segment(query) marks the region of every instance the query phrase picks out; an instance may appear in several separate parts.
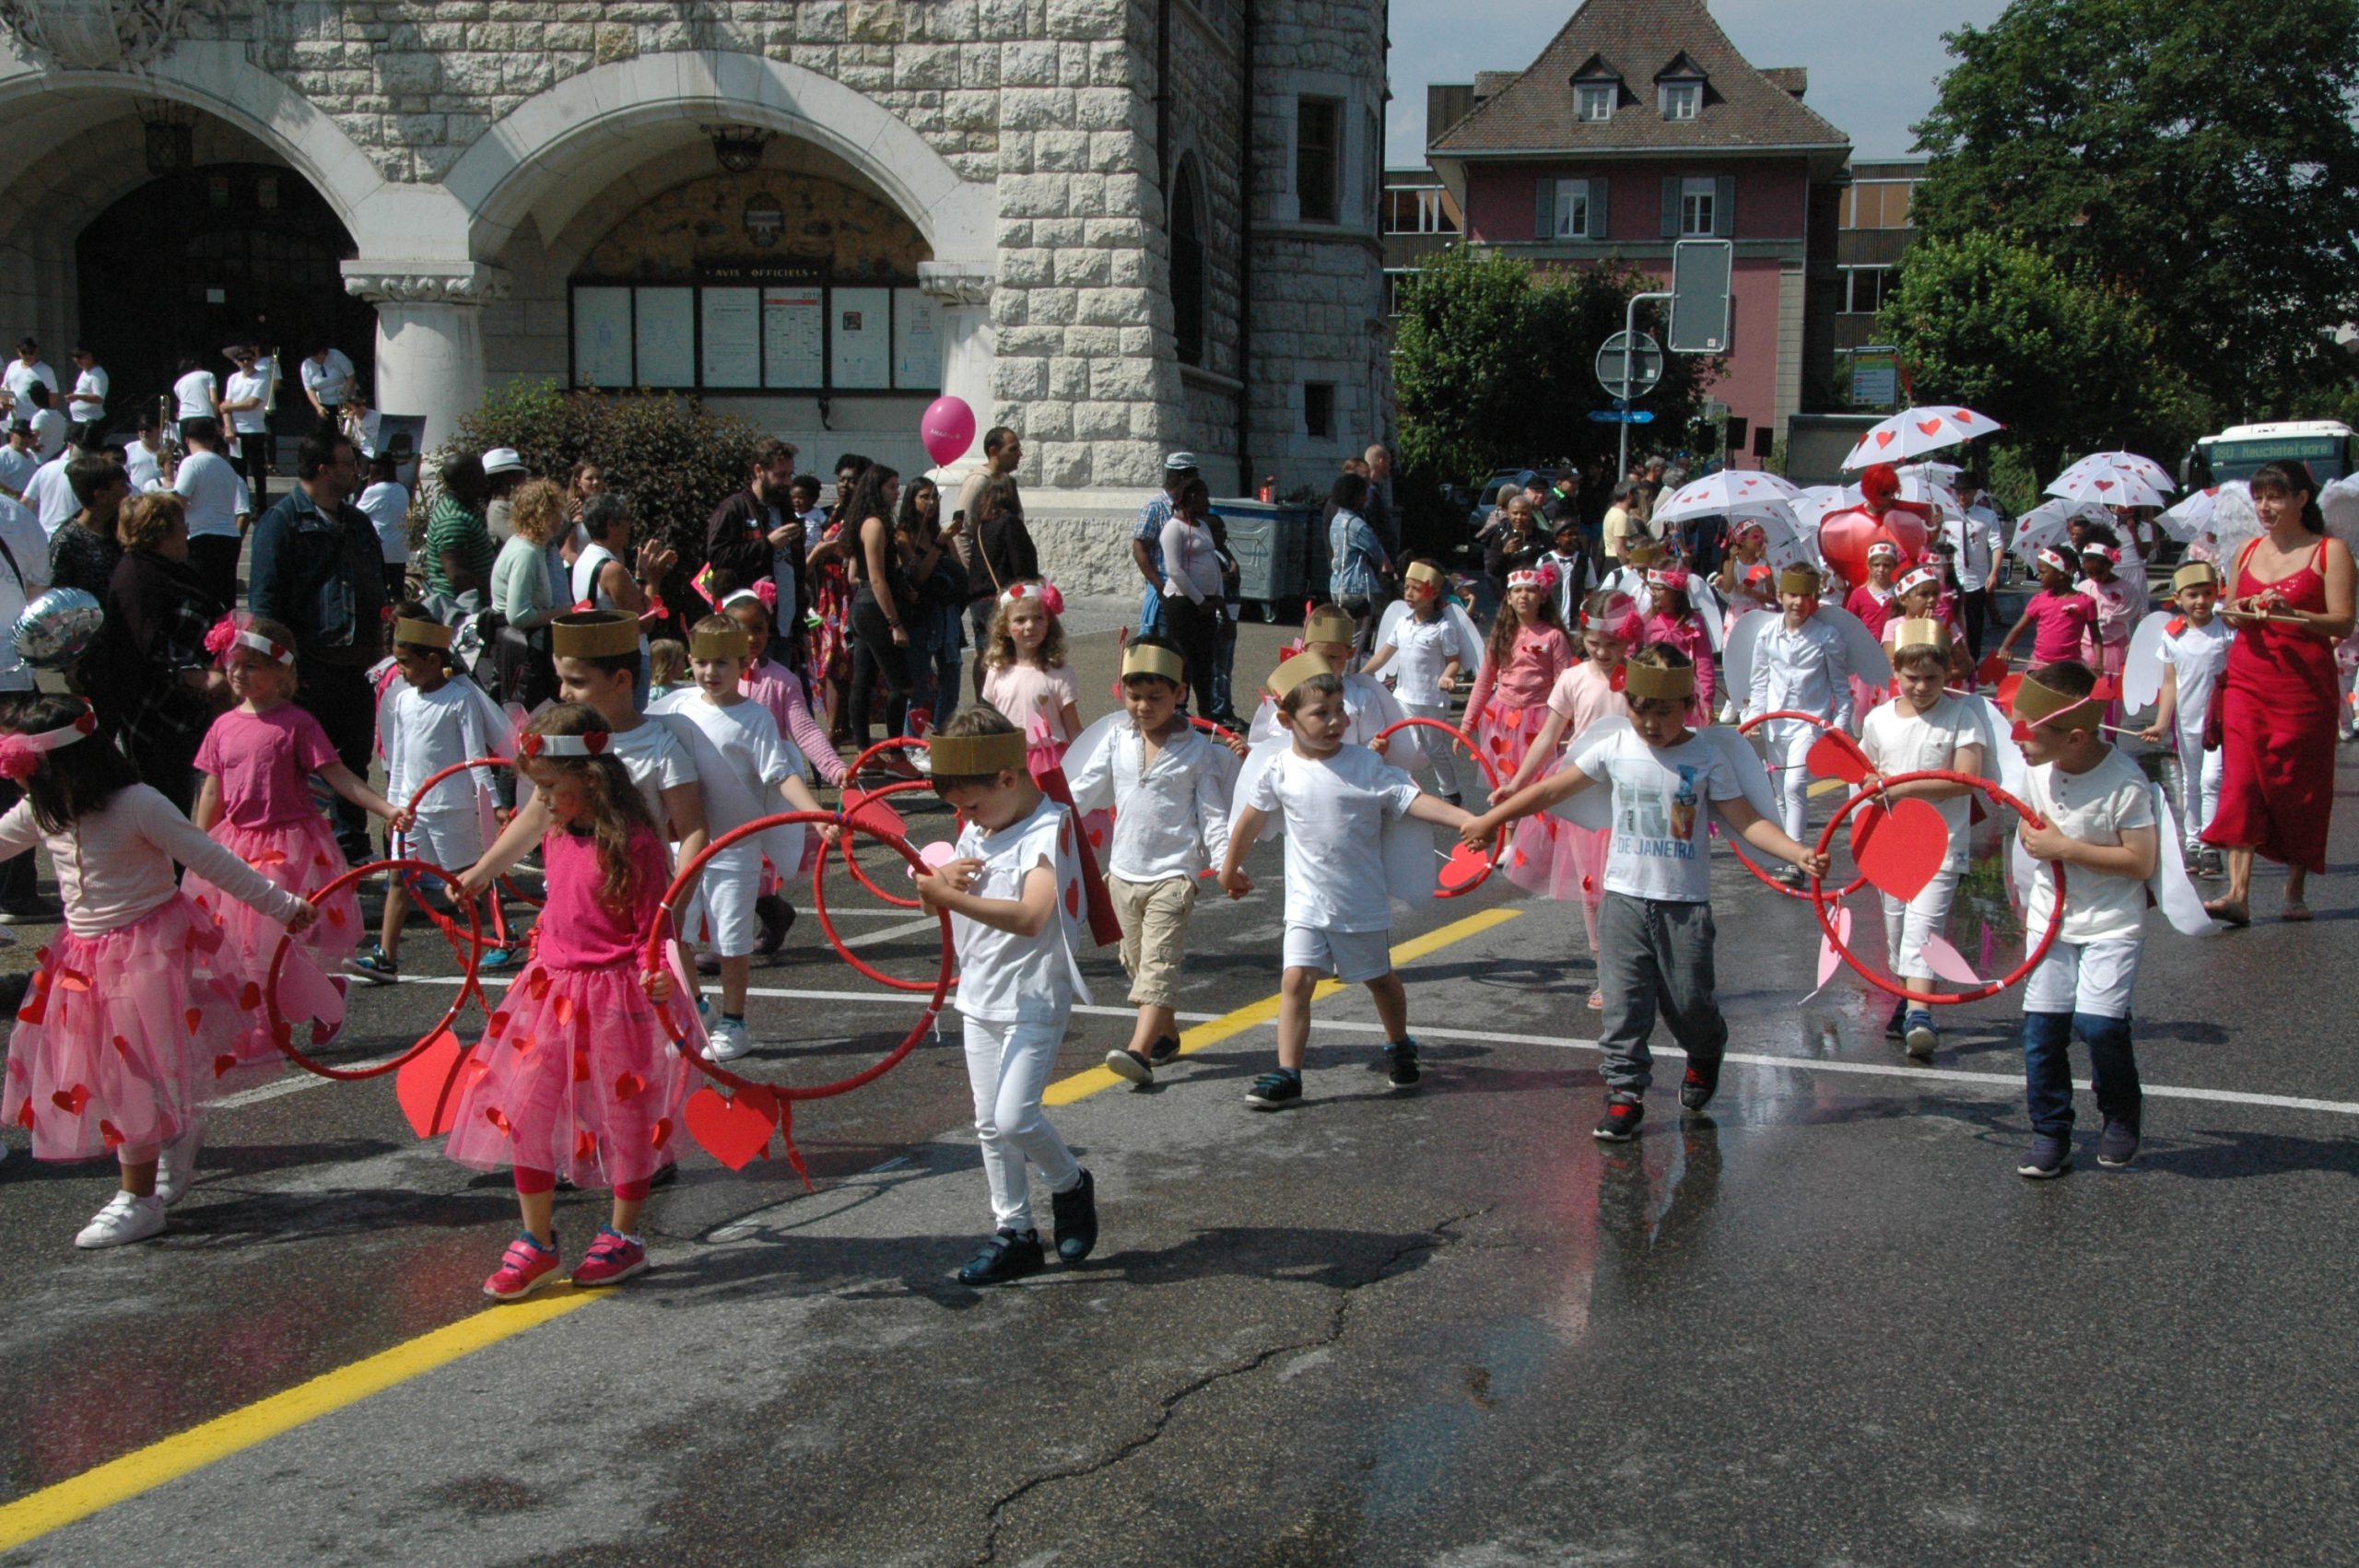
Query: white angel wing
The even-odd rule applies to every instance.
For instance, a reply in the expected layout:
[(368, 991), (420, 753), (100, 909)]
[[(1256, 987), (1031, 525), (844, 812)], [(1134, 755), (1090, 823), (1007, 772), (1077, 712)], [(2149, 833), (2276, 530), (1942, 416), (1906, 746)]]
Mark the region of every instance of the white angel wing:
[(2121, 699), (2126, 712), (2142, 712), (2157, 703), (2165, 674), (2161, 653), (2174, 614), (2166, 611), (2156, 611), (2143, 617), (2134, 631), (2127, 651), (2121, 681)]
[(2247, 484), (2224, 484), (2219, 487), (2207, 532), (2215, 540), (2214, 557), (2224, 572), (2233, 572), (2236, 557), (2247, 542), (2261, 537), (2264, 532)]
[[(1231, 827), (1232, 835), (1261, 777), (1277, 757), (1289, 749), (1290, 741), (1281, 741), (1254, 746), (1241, 765), (1231, 796)], [(1260, 840), (1266, 841), (1283, 836), (1283, 812), (1273, 812), (1267, 813)]]
[(1711, 726), (1697, 732), (1697, 738), (1724, 755), (1737, 777), (1744, 798), (1757, 813), (1770, 821), (1778, 821), (1781, 806), (1761, 757), (1748, 739), (1731, 727)]
[[(1455, 600), (1450, 600), (1445, 612), (1457, 630), (1466, 652), (1461, 663), (1461, 672), (1472, 672), (1478, 667), (1485, 646), (1484, 636), (1465, 608)], [(1578, 648), (1578, 635), (1575, 639)]]
[(1392, 897), (1413, 904), (1431, 899), (1438, 890), (1440, 872), (1446, 862), (1437, 851), (1435, 830), (1430, 825), (1406, 816), (1386, 820), (1383, 830), (1383, 853), (1389, 891)]
[[(1591, 831), (1609, 831), (1613, 825), (1611, 787), (1601, 783), (1593, 784), (1546, 808), (1550, 813)], [(1618, 716), (1599, 720), (1583, 732), (1558, 758), (1549, 771), (1552, 775), (1576, 766), (1579, 759), (1585, 758), (1614, 735), (1630, 730), (1627, 719)]]
[(1353, 708), (1353, 721), (1348, 738), (1351, 743), (1368, 744), (1384, 730), (1408, 717), (1395, 695), (1373, 677), (1358, 674), (1345, 676), (1347, 708)]
[[(1062, 771), (1069, 783), (1079, 781), (1119, 729), (1131, 723), (1127, 710), (1117, 708), (1087, 725), (1069, 746), (1062, 760)], [(1111, 810), (1115, 804), (1110, 770), (1090, 789), (1086, 799), (1076, 793), (1074, 804), (1079, 811)]]
[(2214, 934), (2221, 929), (2204, 908), (2202, 898), (2191, 882), (2177, 847), (2182, 843), (2178, 822), (2161, 786), (2149, 782), (2156, 826), (2158, 848), (2155, 870), (2147, 883), (2155, 903), (2177, 931), (2192, 936)]
[(1842, 633), (1852, 674), (1869, 686), (1882, 685), (1892, 679), (1892, 672), (1887, 652), (1874, 634), (1870, 633), (1859, 617), (1839, 607), (1822, 603), (1814, 617), (1826, 622)]
[(1395, 600), (1387, 605), (1380, 618), (1374, 639), (1374, 647), (1382, 648), (1389, 643), (1393, 631), (1402, 619), (1413, 613), (1411, 607), (1405, 600)]
[(2025, 787), (2028, 765), (2018, 743), (2013, 738), (2013, 725), (1989, 698), (1977, 695), (1966, 699), (1980, 728), (1984, 757), (1983, 776), (1994, 779), (2008, 792), (2020, 800)]
[(2324, 518), (2327, 532), (2354, 550), (2359, 550), (2359, 475), (2345, 475), (2330, 481), (2321, 487), (2317, 498)]
[(1713, 652), (1723, 655), (1723, 629), (1726, 619), (1725, 607), (1708, 579), (1701, 575), (1691, 574), (1689, 595), (1691, 605), (1702, 617)]
[(1276, 705), (1273, 699), (1264, 696), (1256, 711), (1250, 726), (1247, 739), (1252, 746), (1257, 747), (1275, 742), (1285, 742), (1288, 738), (1278, 720)]
[(1749, 695), (1752, 661), (1759, 635), (1778, 618), (1775, 613), (1766, 610), (1754, 610), (1741, 616), (1725, 637), (1724, 666), (1728, 687), (1737, 707), (1741, 711)]

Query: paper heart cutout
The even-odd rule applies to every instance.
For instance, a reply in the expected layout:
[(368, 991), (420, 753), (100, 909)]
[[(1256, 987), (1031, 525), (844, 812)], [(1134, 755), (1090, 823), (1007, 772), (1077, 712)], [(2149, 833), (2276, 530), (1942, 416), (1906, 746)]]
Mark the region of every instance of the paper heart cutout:
[(1927, 802), (1911, 798), (1895, 802), (1888, 811), (1873, 803), (1863, 807), (1852, 818), (1849, 836), (1853, 859), (1871, 883), (1885, 894), (1904, 901), (1914, 897), (1939, 873), (1950, 849), (1947, 825), (1938, 809)]
[(217, 1079), (224, 1077), (238, 1066), (238, 1058), (232, 1053), (223, 1053), (213, 1058), (212, 1067)]
[(455, 1080), (465, 1048), (454, 1034), (444, 1029), (397, 1071), (395, 1084), (397, 1102), (418, 1137), (425, 1140), (449, 1131), (455, 1124), (458, 1094)]
[(310, 1018), (333, 1026), (342, 1022), (346, 1009), (346, 998), (306, 949), (292, 947), (281, 967), (277, 992), (282, 1015), (288, 1019)]
[(662, 1150), (668, 1142), (673, 1131), (673, 1123), (670, 1117), (658, 1118), (651, 1131), (651, 1142), (653, 1149)]
[(1983, 660), (1976, 669), (1977, 681), (1983, 685), (1995, 685), (2004, 681), (2008, 675), (2010, 665), (2006, 657), (1994, 651)]
[(101, 1118), (99, 1127), (104, 1148), (111, 1151), (119, 1147), (124, 1141), (123, 1134), (111, 1121)]
[(1824, 778), (1837, 778), (1857, 786), (1872, 772), (1872, 764), (1856, 742), (1840, 731), (1830, 730), (1821, 733), (1806, 754), (1806, 768), (1813, 776)]
[(491, 1106), (486, 1108), (484, 1112), (485, 1119), (504, 1135), (512, 1137), (512, 1125), (499, 1107)]
[(1999, 682), (1993, 700), (2002, 711), (2010, 710), (2014, 698), (2025, 677), (2023, 673), (2018, 672), (2006, 674)]
[(189, 1031), (194, 1033), (202, 1024), (202, 1010), (193, 1006), (184, 1011), (183, 1021)]
[(777, 1128), (775, 1097), (758, 1088), (740, 1090), (734, 1098), (724, 1096), (708, 1084), (688, 1098), (684, 1115), (687, 1129), (698, 1144), (733, 1171), (740, 1170), (765, 1153)]
[(1064, 892), (1064, 906), (1069, 916), (1078, 916), (1081, 901), (1081, 891), (1078, 880), (1067, 883)]
[(863, 797), (846, 812), (847, 822), (859, 832), (869, 837), (907, 837), (907, 823), (886, 800), (874, 797)]
[(1446, 891), (1453, 891), (1471, 884), (1483, 875), (1489, 863), (1488, 853), (1461, 843), (1454, 848), (1440, 874), (1439, 886)]
[(126, 1061), (131, 1058), (130, 1043), (126, 1036), (116, 1034), (111, 1037), (111, 1044)]
[(626, 1071), (618, 1075), (614, 1085), (615, 1098), (619, 1102), (631, 1100), (644, 1091), (647, 1086), (646, 1080), (636, 1072)]
[(51, 1098), (57, 1106), (70, 1115), (78, 1116), (89, 1101), (89, 1092), (85, 1084), (76, 1083), (69, 1089), (53, 1092)]
[(1929, 933), (1925, 940), (1922, 954), (1924, 962), (1936, 977), (1965, 988), (1975, 989), (1984, 984), (1983, 978), (1954, 947), (1940, 935)]
[(585, 1164), (595, 1160), (597, 1143), (596, 1135), (585, 1129), (577, 1133), (575, 1151), (575, 1159)]
[[(1817, 972), (1817, 988), (1823, 989), (1841, 966), (1842, 961), (1833, 943), (1822, 935)], [(1832, 921), (1837, 934), (1847, 947), (1849, 942), (1851, 927), (1851, 911), (1848, 906), (1838, 906), (1833, 913)]]

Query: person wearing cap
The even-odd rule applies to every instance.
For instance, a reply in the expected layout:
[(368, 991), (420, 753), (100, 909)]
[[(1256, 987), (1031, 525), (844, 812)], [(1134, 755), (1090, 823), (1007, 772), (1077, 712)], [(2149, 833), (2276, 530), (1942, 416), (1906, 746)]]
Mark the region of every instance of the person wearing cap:
[(1191, 451), (1173, 451), (1165, 457), (1161, 491), (1143, 505), (1133, 529), (1132, 551), (1134, 563), (1147, 584), (1142, 598), (1138, 632), (1142, 635), (1161, 632), (1164, 575), (1160, 542), (1164, 524), (1168, 521), (1179, 496), (1190, 481), (1198, 477), (1198, 459)]
[(272, 439), (266, 405), (270, 379), (254, 347), (241, 344), (223, 350), (233, 369), (223, 387), (217, 407), (223, 427), (230, 433), (238, 473), (245, 482), (254, 509), (267, 509)]
[(54, 406), (53, 395), (45, 384), (37, 381), (28, 386), (20, 404), (30, 428), (36, 453), (45, 462), (66, 451), (74, 427), (63, 413)]
[(2001, 640), (1994, 657), (2005, 659), (2015, 642), (2027, 629), (2034, 632), (2032, 656), (2035, 663), (2047, 664), (2079, 659), (2085, 638), (2096, 625), (2098, 611), (2095, 602), (2075, 588), (2076, 562), (2072, 556), (2051, 545), (2039, 548), (2036, 562), (2041, 589), (2030, 598), (2021, 616)]
[[(1742, 716), (1746, 721), (1779, 711), (1814, 715), (1828, 729), (1848, 731), (1854, 716), (1854, 673), (1844, 632), (1818, 613), (1824, 579), (1817, 568), (1805, 563), (1784, 568), (1777, 580), (1780, 614), (1755, 637)], [(1806, 759), (1823, 729), (1802, 720), (1777, 720), (1760, 726), (1781, 808), (1781, 825), (1788, 836), (1802, 838), (1807, 827), (1810, 776)]]
[(21, 501), (28, 484), (41, 465), (41, 460), (32, 448), (30, 425), (21, 417), (8, 421), (6, 446), (0, 449), (0, 491), (12, 500)]
[(530, 476), (529, 469), (515, 448), (499, 447), (486, 451), (482, 459), (487, 498), (483, 509), (487, 529), (496, 545), (511, 533), (511, 514), (512, 492)]
[(424, 580), (427, 603), (445, 620), (458, 609), (464, 595), (477, 595), (477, 607), (487, 593), (499, 547), (488, 531), (481, 509), (490, 495), (482, 455), (458, 452), (442, 464), (440, 491), (429, 512), (424, 537)]
[[(1894, 672), (1894, 698), (1871, 711), (1862, 725), (1860, 746), (1874, 771), (1862, 787), (1877, 791), (1880, 805), (1905, 798), (1932, 802), (1947, 834), (1942, 865), (1917, 894), (1906, 901), (1880, 892), (1892, 973), (1911, 990), (1929, 996), (1938, 991), (1935, 969), (1926, 956), (1929, 942), (1944, 939), (1949, 914), (1968, 859), (1970, 789), (1963, 785), (1926, 780), (1886, 789), (1881, 781), (1886, 777), (1932, 770), (1981, 775), (1986, 756), (1979, 713), (1948, 690), (1954, 647), (1953, 629), (1931, 618), (1911, 614), (1888, 622), (1886, 638)], [(1886, 1038), (1903, 1039), (1907, 1056), (1929, 1060), (1940, 1045), (1930, 1005), (1921, 1000), (1897, 998), (1885, 1029)]]
[[(2159, 830), (2150, 785), (2137, 765), (2103, 738), (2095, 675), (2085, 665), (2069, 661), (2035, 666), (2017, 686), (2013, 710), (2027, 765), (2023, 798), (2031, 812), (2018, 829), (2022, 848), (2041, 866), (2032, 877), (2024, 919), (2027, 933), (2041, 933), (2060, 919), (2057, 939), (2025, 984), (2023, 1001), (2027, 1109), (2034, 1137), (2016, 1172), (2029, 1180), (2051, 1178), (2070, 1169), (2073, 1115), (2070, 1044), (2076, 1033), (2089, 1047), (2094, 1094), (2104, 1122), (2095, 1154), (2101, 1166), (2121, 1169), (2135, 1160), (2142, 1130), (2142, 1093), (2133, 1046), (2132, 993), (2140, 964), (2149, 880), (2157, 866)], [(2061, 910), (2050, 865), (2064, 868)]]
[(1877, 540), (1867, 549), (1868, 581), (1853, 588), (1843, 607), (1861, 621), (1872, 636), (1880, 638), (1885, 623), (1892, 613), (1895, 579), (1900, 566), (1901, 553), (1898, 544), (1889, 540)]
[(2185, 856), (2200, 875), (2217, 878), (2223, 871), (2221, 852), (2201, 840), (2218, 808), (2223, 770), (2222, 751), (2203, 745), (2204, 731), (2235, 633), (2218, 614), (2222, 575), (2212, 562), (2191, 562), (2179, 568), (2172, 581), (2178, 613), (2156, 612), (2167, 617), (2157, 654), (2164, 670), (2155, 716), (2140, 736), (2148, 743), (2173, 745), (2177, 761)]

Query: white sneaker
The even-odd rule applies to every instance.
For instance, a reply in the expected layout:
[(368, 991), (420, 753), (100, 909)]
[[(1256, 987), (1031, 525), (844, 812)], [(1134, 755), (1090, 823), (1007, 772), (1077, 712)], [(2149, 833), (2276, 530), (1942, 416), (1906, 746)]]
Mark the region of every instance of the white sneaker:
[(205, 1125), (202, 1119), (195, 1119), (178, 1140), (165, 1145), (159, 1153), (155, 1196), (166, 1208), (175, 1204), (186, 1192), (194, 1180), (198, 1158), (205, 1136)]
[(75, 1246), (84, 1249), (98, 1249), (138, 1242), (158, 1235), (165, 1227), (164, 1203), (156, 1196), (140, 1197), (120, 1190), (76, 1235)]
[(724, 1016), (710, 1026), (707, 1058), (714, 1062), (727, 1062), (745, 1056), (754, 1048), (748, 1031), (743, 1023)]

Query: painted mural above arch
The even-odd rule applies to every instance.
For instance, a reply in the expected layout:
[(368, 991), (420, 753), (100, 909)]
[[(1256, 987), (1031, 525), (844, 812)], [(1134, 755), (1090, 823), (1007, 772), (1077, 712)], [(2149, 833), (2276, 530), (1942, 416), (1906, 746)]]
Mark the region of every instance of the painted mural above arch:
[(842, 281), (912, 281), (932, 252), (914, 225), (886, 204), (841, 183), (805, 174), (763, 169), (745, 174), (722, 174), (693, 180), (661, 193), (616, 223), (581, 260), (577, 274), (612, 279), (684, 281), (719, 267), (743, 264), (806, 266)]

